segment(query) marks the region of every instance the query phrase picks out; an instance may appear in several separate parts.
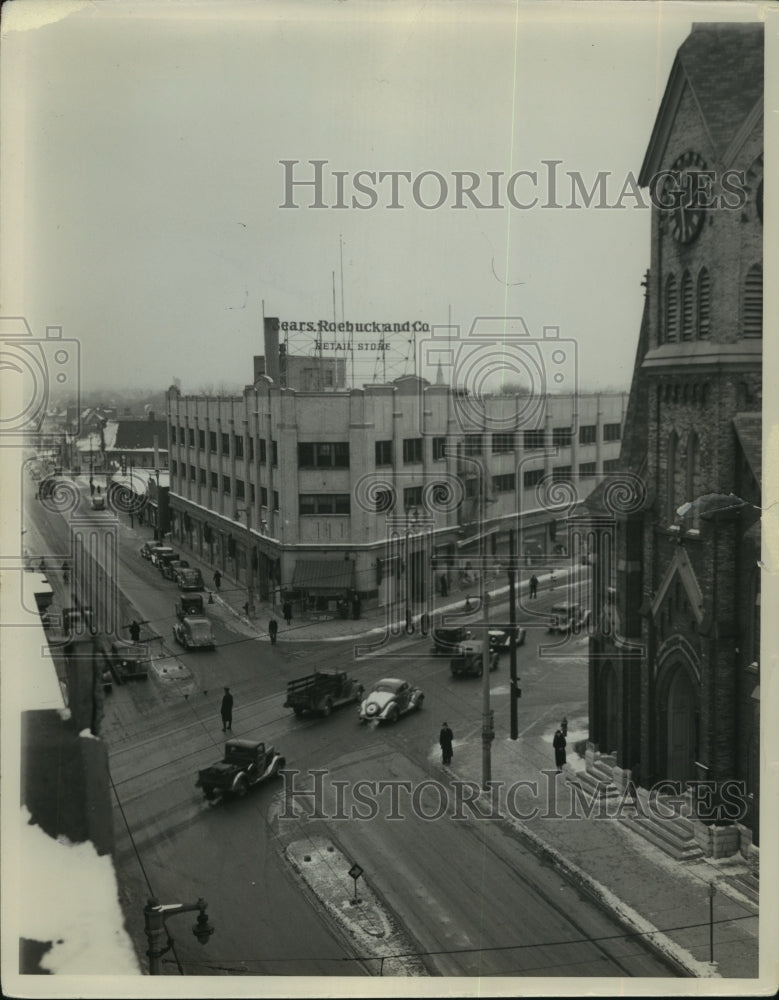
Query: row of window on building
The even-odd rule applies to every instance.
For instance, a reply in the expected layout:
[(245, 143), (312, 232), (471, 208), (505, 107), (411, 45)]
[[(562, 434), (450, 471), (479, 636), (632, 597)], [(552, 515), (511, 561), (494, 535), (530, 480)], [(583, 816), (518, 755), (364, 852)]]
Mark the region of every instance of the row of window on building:
[[(349, 442), (300, 442), (298, 446), (298, 468), (349, 468), (350, 461)], [(489, 434), (466, 434), (462, 443), (462, 454), (482, 456), (489, 436), (493, 454), (514, 452), (518, 446), (518, 437), (513, 431)], [(424, 451), (424, 437), (404, 438), (402, 445), (404, 464), (422, 464)], [(543, 449), (549, 444), (547, 431), (543, 428), (522, 431), (522, 446), (526, 449)], [(241, 436), (222, 433), (221, 454), (228, 457), (232, 451), (236, 458), (244, 458), (244, 440)], [(375, 441), (375, 464), (379, 466), (393, 465), (393, 440)], [(572, 442), (572, 428), (568, 426), (552, 428), (551, 445), (557, 447), (569, 447)], [(187, 442), (190, 447), (195, 447), (195, 429), (171, 427), (171, 441)], [(597, 424), (579, 427), (579, 444), (597, 444)], [(432, 437), (432, 456), (435, 461), (446, 458), (447, 437), (442, 436)], [(613, 442), (620, 440), (621, 424), (617, 422), (603, 424), (603, 442)], [(266, 439), (259, 439), (259, 463), (267, 463)], [(217, 453), (217, 432), (209, 432), (209, 451)], [(200, 429), (197, 433), (199, 450), (205, 450), (206, 432)], [(248, 459), (254, 462), (254, 439), (248, 438)], [(277, 443), (272, 441), (272, 465), (278, 464)]]
[[(171, 464), (171, 473), (201, 485), (239, 500), (247, 500), (246, 484), (243, 480), (200, 469), (192, 465), (187, 467), (183, 462), (179, 468), (175, 460)], [(329, 494), (299, 494), (299, 512), (301, 516), (327, 514), (348, 515), (351, 511), (349, 494)], [(493, 493), (515, 492), (517, 483), (514, 472), (491, 477)], [(403, 488), (404, 509), (423, 506), (423, 485)], [(386, 513), (395, 507), (394, 493), (389, 490), (381, 490), (377, 492), (376, 513)], [(544, 468), (525, 471), (522, 476), (522, 487), (528, 490), (539, 484), (546, 475)], [(572, 466), (554, 466), (551, 472), (553, 482), (569, 481), (573, 476)], [(597, 462), (586, 462), (578, 465), (578, 479), (587, 479), (597, 477)], [(475, 496), (478, 489), (478, 479), (472, 478), (466, 481), (465, 488), (466, 496)], [(618, 471), (619, 459), (603, 461), (603, 473), (609, 474)], [(261, 507), (268, 507), (269, 490), (261, 485), (259, 489), (259, 502)], [(251, 504), (257, 503), (257, 490), (254, 483), (248, 483), (248, 499)], [(272, 493), (274, 510), (279, 510), (279, 494), (275, 489)]]
[[(671, 342), (709, 338), (711, 330), (711, 281), (707, 267), (701, 267), (695, 283), (689, 271), (685, 269), (680, 284), (674, 274), (668, 274), (665, 283), (665, 312), (664, 333), (666, 342)], [(742, 326), (743, 337), (762, 337), (763, 288), (762, 264), (754, 264), (747, 272), (744, 284)]]

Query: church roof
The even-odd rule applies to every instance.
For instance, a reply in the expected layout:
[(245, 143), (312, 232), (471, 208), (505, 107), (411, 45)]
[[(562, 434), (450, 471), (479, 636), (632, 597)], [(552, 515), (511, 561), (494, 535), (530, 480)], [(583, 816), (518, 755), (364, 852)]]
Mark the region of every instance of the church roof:
[(764, 33), (762, 23), (723, 23), (694, 23), (691, 33), (679, 48), (661, 104), (639, 178), (639, 184), (644, 187), (661, 167), (667, 141), (685, 85), (689, 85), (710, 138), (714, 152), (721, 163), (725, 163), (727, 151), (752, 116), (762, 111), (763, 93)]

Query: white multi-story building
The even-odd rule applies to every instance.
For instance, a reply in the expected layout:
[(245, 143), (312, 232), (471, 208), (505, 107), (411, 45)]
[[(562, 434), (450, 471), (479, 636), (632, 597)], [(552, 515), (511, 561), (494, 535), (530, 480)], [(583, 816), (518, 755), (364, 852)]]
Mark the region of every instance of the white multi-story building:
[(457, 573), (476, 561), (481, 550), (494, 558), (507, 552), (509, 529), (517, 529), (518, 554), (533, 563), (561, 553), (566, 537), (557, 531), (560, 520), (617, 464), (627, 395), (622, 393), (548, 396), (532, 400), (519, 394), (482, 399), (479, 407), (462, 391), (406, 375), (391, 383), (339, 391), (301, 392), (281, 387), (265, 376), (236, 397), (185, 397), (174, 387), (168, 391), (170, 494), (174, 538), (264, 599), (284, 590), (307, 607), (324, 610), (341, 597), (358, 595), (363, 606), (424, 600), (434, 587), (446, 592)]

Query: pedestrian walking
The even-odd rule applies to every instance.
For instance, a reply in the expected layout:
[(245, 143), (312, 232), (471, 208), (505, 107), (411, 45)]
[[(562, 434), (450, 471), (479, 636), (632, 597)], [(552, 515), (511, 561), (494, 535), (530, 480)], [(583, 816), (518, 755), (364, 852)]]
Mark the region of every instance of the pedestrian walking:
[(275, 618), (271, 618), (268, 626), (268, 630), (270, 638), (271, 644), (275, 644), (277, 636), (278, 628), (278, 623)]
[(550, 590), (554, 590), (555, 589), (556, 581), (556, 577), (555, 572), (553, 569), (550, 578)]
[(563, 716), (560, 727), (563, 736), (567, 738), (568, 732), (568, 721), (566, 716)]
[(555, 754), (555, 763), (559, 774), (566, 762), (566, 749), (567, 741), (560, 728), (555, 733), (553, 740), (553, 746)]
[(129, 629), (131, 640), (135, 643), (139, 642), (140, 638), (140, 624), (134, 619), (127, 628)]
[(529, 595), (530, 599), (537, 599), (538, 579), (534, 574), (530, 577), (529, 586)]
[(448, 765), (452, 762), (453, 751), (452, 747), (453, 743), (453, 732), (446, 721), (443, 721), (439, 736), (439, 742), (442, 753), (442, 761), (443, 765)]
[(221, 581), (222, 577), (220, 571), (216, 570), (213, 576), (213, 580), (214, 586), (217, 592), (221, 591), (220, 590)]
[(224, 687), (224, 695), (222, 700), (220, 709), (223, 726), (223, 732), (227, 730), (232, 730), (232, 721), (233, 697), (230, 691), (229, 687)]
[(286, 601), (283, 605), (283, 616), (288, 627), (291, 625), (292, 617), (292, 606), (290, 602)]

